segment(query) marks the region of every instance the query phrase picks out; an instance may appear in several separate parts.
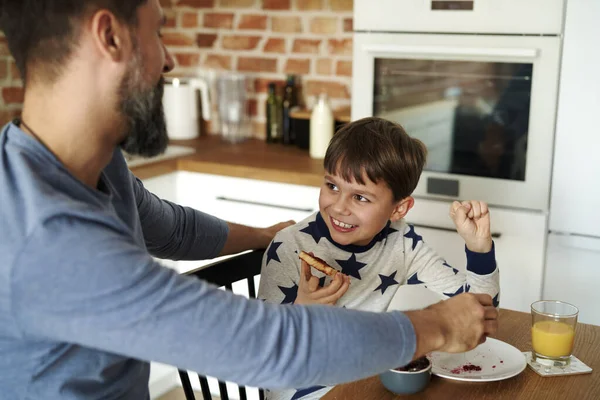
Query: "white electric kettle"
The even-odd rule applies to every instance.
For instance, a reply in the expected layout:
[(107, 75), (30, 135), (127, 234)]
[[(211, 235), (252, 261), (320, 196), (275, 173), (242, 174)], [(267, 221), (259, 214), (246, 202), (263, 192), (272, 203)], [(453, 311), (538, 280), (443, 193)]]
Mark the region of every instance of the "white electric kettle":
[(201, 79), (195, 78), (188, 79), (182, 78), (174, 78), (165, 81), (163, 99), (162, 99), (166, 122), (168, 135), (170, 139), (178, 140), (191, 139), (198, 137), (200, 134), (201, 124), (198, 104), (197, 89), (200, 93), (202, 117), (205, 121), (210, 121), (210, 112), (209, 91), (207, 82)]

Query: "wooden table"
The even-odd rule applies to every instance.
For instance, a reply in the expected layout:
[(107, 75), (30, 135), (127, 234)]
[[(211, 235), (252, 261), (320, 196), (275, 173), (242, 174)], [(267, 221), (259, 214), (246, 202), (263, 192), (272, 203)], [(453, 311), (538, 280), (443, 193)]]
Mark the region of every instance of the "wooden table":
[[(600, 399), (600, 326), (578, 324), (575, 337), (574, 355), (594, 370), (591, 374), (556, 377), (541, 377), (528, 367), (518, 376), (503, 381), (483, 383), (455, 381), (434, 376), (425, 391), (411, 396), (400, 396), (387, 391), (376, 376), (359, 381), (337, 386), (321, 399), (326, 400), (382, 400), (405, 399), (508, 399), (517, 400), (540, 399), (548, 400), (555, 399), (565, 400), (576, 399)], [(531, 319), (530, 314), (506, 310), (501, 310), (499, 320), (499, 330), (495, 337), (512, 345), (522, 351), (531, 351), (531, 337), (530, 333)]]

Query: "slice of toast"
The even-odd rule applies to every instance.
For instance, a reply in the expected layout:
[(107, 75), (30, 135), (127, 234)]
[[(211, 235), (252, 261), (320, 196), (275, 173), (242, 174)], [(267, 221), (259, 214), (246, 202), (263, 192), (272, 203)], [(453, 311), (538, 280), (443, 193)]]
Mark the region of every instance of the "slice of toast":
[(299, 258), (305, 261), (308, 265), (327, 275), (332, 277), (336, 275), (338, 271), (330, 266), (323, 260), (315, 256), (313, 256), (303, 251), (300, 251)]

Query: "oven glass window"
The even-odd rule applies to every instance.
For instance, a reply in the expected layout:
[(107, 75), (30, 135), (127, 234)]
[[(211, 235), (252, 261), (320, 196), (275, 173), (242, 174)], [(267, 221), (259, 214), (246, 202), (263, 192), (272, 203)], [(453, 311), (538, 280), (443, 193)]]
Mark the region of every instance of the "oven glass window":
[(380, 58), (375, 60), (375, 77), (373, 115), (399, 122), (410, 135), (419, 139), (425, 143), (429, 151), (426, 169), (432, 171), (524, 181), (525, 177), (526, 157), (533, 64), (487, 62), (470, 62), (439, 60), (424, 60)]

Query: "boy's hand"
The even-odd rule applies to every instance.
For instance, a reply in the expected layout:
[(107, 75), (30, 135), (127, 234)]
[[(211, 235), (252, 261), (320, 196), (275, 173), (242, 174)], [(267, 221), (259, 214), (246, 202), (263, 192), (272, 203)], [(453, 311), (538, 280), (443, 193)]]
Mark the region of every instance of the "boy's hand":
[(319, 278), (312, 275), (309, 265), (303, 260), (301, 260), (301, 267), (298, 291), (294, 304), (304, 305), (313, 304), (320, 304), (333, 305), (345, 294), (349, 287), (350, 283), (350, 279), (348, 276), (338, 272), (329, 284), (321, 288), (319, 286)]
[(478, 201), (466, 201), (462, 202), (454, 201), (450, 208), (450, 215), (457, 229), (458, 234), (463, 238), (468, 249), (473, 252), (484, 253), (491, 251), (492, 247), (492, 239), (490, 229), (490, 216), (487, 203)]

